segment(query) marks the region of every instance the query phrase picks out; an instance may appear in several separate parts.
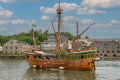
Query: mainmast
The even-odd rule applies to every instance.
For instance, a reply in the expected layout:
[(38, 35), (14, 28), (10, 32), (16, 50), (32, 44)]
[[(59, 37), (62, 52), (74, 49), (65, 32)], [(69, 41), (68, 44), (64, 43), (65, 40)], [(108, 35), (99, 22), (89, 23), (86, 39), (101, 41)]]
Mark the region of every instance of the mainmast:
[(78, 51), (79, 46), (78, 45), (78, 41), (79, 37), (78, 32), (78, 21), (76, 24), (76, 30), (77, 28), (76, 32), (77, 31), (76, 36), (76, 40), (77, 42), (76, 43), (76, 47)]
[(60, 33), (61, 35), (60, 30), (61, 25), (60, 22), (61, 24), (61, 19), (62, 9), (60, 7), (60, 0), (58, 6), (59, 4), (59, 6), (57, 10), (58, 22), (58, 30), (56, 43), (56, 51), (58, 55), (59, 58), (60, 55)]

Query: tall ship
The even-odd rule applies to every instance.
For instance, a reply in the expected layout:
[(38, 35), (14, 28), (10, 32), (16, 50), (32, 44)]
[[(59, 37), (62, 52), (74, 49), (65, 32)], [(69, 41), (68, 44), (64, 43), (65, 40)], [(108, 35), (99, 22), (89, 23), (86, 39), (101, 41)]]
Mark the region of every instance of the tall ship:
[[(55, 35), (56, 42), (55, 53), (47, 53), (40, 51), (37, 50), (36, 44), (34, 36), (34, 30), (31, 31), (33, 31), (33, 35), (34, 49), (33, 48), (32, 52), (28, 53), (27, 56), (28, 62), (30, 67), (34, 67), (42, 69), (56, 69), (71, 70), (95, 70), (95, 64), (94, 60), (96, 56), (96, 50), (93, 48), (89, 47), (81, 48), (82, 49), (78, 48), (78, 44), (76, 44), (77, 48), (75, 49), (67, 50), (63, 55), (63, 52), (60, 47), (61, 34), (60, 30), (61, 24), (60, 25), (62, 10), (60, 7), (60, 1), (58, 5), (59, 5), (59, 6), (57, 10), (55, 11), (57, 11), (58, 21), (58, 31)], [(78, 39), (77, 37), (75, 41), (78, 42), (77, 38)]]

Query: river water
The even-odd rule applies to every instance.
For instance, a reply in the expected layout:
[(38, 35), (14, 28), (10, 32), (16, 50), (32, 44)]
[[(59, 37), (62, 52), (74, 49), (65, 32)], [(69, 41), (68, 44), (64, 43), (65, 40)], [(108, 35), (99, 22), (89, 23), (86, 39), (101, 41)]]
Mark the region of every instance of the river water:
[(0, 80), (120, 80), (120, 60), (110, 60), (96, 61), (96, 71), (78, 71), (62, 70), (45, 70), (29, 68), (29, 66), (26, 59), (0, 59)]

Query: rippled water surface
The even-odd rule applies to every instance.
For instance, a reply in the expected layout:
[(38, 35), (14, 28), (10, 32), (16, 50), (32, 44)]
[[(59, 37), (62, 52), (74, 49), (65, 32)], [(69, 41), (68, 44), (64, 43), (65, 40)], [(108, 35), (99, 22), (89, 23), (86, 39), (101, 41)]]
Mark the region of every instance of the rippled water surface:
[(62, 70), (49, 70), (33, 69), (29, 68), (29, 66), (27, 62), (28, 61), (24, 59), (20, 60), (22, 59), (0, 59), (0, 80), (120, 80), (120, 60), (109, 60), (97, 61), (96, 64), (96, 71), (78, 71)]

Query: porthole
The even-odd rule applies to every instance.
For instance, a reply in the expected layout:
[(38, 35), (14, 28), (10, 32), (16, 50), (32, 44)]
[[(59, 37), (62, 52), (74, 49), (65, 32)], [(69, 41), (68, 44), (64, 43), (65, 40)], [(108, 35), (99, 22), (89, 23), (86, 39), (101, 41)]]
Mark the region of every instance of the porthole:
[(83, 57), (85, 56), (81, 55), (81, 59), (85, 58)]

